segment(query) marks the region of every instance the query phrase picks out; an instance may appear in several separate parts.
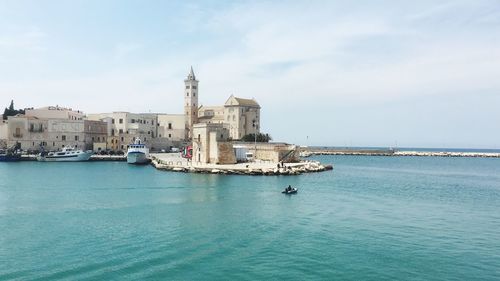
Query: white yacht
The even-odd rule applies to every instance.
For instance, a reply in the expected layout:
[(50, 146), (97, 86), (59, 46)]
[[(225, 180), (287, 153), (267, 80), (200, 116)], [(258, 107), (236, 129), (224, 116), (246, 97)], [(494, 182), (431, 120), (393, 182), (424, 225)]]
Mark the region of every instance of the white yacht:
[(88, 161), (93, 153), (91, 150), (87, 151), (82, 151), (81, 149), (77, 149), (67, 146), (69, 147), (64, 147), (61, 151), (53, 152), (43, 152), (38, 155), (37, 158), (38, 161), (47, 162), (69, 162), (84, 161)]
[(134, 142), (134, 144), (132, 144), (128, 145), (127, 156), (127, 163), (132, 164), (144, 164), (149, 162), (149, 149), (144, 145), (138, 137)]

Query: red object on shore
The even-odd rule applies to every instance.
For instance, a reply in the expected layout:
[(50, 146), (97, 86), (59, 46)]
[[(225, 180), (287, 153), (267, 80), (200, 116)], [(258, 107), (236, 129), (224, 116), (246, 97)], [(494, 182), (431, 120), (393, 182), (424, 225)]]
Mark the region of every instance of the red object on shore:
[(191, 159), (192, 157), (192, 148), (193, 150), (192, 146), (187, 146), (182, 150), (181, 155), (184, 159), (185, 158)]

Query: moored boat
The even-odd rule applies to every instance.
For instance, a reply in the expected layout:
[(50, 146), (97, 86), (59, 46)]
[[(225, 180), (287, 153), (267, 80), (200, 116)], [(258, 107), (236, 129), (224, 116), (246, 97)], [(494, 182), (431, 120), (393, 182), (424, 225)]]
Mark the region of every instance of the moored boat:
[(37, 157), (37, 161), (46, 162), (67, 162), (88, 161), (94, 152), (89, 150), (88, 151), (84, 151), (80, 149), (76, 149), (68, 146), (69, 147), (64, 147), (61, 151), (53, 152), (44, 152), (40, 153)]
[(127, 163), (132, 164), (145, 164), (149, 162), (149, 149), (144, 145), (138, 137), (134, 142), (133, 144), (128, 145), (127, 156)]
[(0, 150), (0, 162), (13, 162), (21, 160), (21, 154), (19, 151), (5, 150)]

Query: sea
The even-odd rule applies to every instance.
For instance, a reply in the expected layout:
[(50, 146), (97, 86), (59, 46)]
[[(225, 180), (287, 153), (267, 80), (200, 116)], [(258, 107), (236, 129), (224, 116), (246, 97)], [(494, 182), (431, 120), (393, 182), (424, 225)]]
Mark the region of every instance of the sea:
[[(500, 159), (488, 158), (394, 157), (360, 156), (316, 156), (309, 159), (335, 165), (332, 171), (291, 176), (248, 176), (177, 173), (157, 170), (150, 166), (135, 166), (120, 162), (46, 163), (32, 162), (0, 163), (0, 280), (500, 280)], [(289, 184), (300, 189), (294, 196), (280, 193)]]

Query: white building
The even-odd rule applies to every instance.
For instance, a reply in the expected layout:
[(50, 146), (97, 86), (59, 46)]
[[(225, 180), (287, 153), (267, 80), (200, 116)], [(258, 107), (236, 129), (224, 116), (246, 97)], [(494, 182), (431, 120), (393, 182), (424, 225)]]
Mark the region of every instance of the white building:
[(180, 142), (184, 140), (185, 136), (185, 116), (172, 114), (140, 113), (118, 112), (109, 113), (89, 114), (87, 119), (106, 122), (108, 125), (108, 149), (115, 151), (125, 151), (128, 144), (133, 143), (135, 139), (140, 138), (152, 151), (167, 150), (180, 146)]

